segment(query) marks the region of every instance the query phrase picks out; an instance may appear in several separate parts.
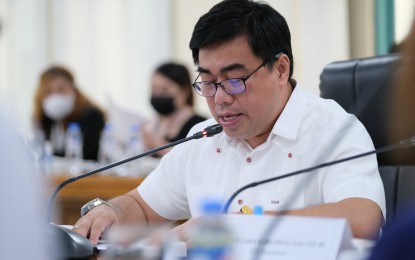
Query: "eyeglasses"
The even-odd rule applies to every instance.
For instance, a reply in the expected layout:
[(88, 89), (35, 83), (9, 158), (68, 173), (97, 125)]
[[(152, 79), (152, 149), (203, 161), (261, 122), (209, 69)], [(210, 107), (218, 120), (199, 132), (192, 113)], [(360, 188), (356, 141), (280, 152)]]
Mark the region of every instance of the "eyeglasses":
[[(219, 86), (227, 93), (232, 95), (234, 94), (238, 94), (242, 93), (246, 90), (246, 86), (245, 82), (256, 72), (261, 68), (266, 65), (269, 61), (264, 61), (261, 65), (248, 75), (240, 78), (233, 78), (224, 80), (220, 82), (213, 82), (207, 81), (195, 82), (200, 77), (200, 73), (198, 76), (192, 84), (192, 85), (198, 94), (205, 97), (210, 97), (215, 95)], [(274, 57), (277, 59), (281, 56), (281, 52)]]

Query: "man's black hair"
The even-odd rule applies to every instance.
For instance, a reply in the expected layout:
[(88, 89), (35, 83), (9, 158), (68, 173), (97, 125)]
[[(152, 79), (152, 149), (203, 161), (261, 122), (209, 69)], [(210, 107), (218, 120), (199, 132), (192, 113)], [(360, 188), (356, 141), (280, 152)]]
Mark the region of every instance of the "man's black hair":
[(226, 42), (242, 35), (246, 36), (250, 47), (254, 54), (263, 60), (272, 62), (275, 55), (281, 52), (285, 53), (290, 59), (290, 79), (293, 73), (293, 57), (292, 53), (290, 32), (286, 21), (282, 15), (266, 3), (262, 2), (255, 2), (251, 0), (224, 0), (213, 7), (199, 19), (195, 26), (189, 46), (192, 51), (193, 58), (195, 65), (199, 64), (199, 49), (206, 47), (213, 44)]

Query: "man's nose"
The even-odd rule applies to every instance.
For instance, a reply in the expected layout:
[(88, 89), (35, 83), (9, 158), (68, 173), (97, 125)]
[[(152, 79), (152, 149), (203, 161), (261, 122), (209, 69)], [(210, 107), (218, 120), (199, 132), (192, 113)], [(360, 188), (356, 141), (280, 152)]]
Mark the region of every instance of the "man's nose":
[(234, 98), (232, 94), (229, 94), (226, 92), (224, 90), (220, 85), (217, 89), (215, 96), (215, 104), (229, 104), (233, 102)]

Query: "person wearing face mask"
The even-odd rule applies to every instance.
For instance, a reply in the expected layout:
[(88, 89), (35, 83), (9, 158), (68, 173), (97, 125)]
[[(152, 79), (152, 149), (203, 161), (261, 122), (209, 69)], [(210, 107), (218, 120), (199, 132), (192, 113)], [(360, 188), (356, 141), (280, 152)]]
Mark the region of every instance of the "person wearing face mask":
[[(151, 105), (157, 113), (157, 117), (149, 121), (142, 130), (145, 148), (152, 149), (180, 139), (185, 138), (190, 129), (196, 124), (205, 120), (205, 118), (195, 113), (194, 108), (194, 100), (189, 73), (186, 67), (182, 65), (174, 63), (165, 63), (157, 67), (152, 77), (151, 84)], [(157, 152), (156, 156), (160, 157), (167, 153), (169, 149)]]
[(99, 147), (99, 141), (100, 135), (105, 123), (104, 112), (95, 105), (84, 95), (80, 91), (75, 85), (74, 78), (70, 71), (63, 67), (54, 66), (49, 68), (41, 74), (35, 95), (34, 102), (34, 122), (35, 126), (44, 136), (45, 140), (49, 140), (52, 146), (54, 155), (59, 156), (65, 156), (65, 136), (68, 125), (73, 122), (78, 123), (82, 132), (83, 140), (83, 158), (87, 160), (97, 160)]

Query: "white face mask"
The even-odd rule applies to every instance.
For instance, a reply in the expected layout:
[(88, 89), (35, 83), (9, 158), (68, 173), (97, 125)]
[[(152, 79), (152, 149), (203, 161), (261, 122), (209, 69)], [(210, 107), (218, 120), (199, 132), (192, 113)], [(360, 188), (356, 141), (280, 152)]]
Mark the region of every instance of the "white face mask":
[(68, 95), (58, 94), (51, 94), (51, 95), (44, 99), (42, 103), (42, 106), (44, 111), (47, 116), (54, 120), (61, 120), (65, 117), (69, 115), (73, 110), (75, 105), (75, 95), (73, 94)]

